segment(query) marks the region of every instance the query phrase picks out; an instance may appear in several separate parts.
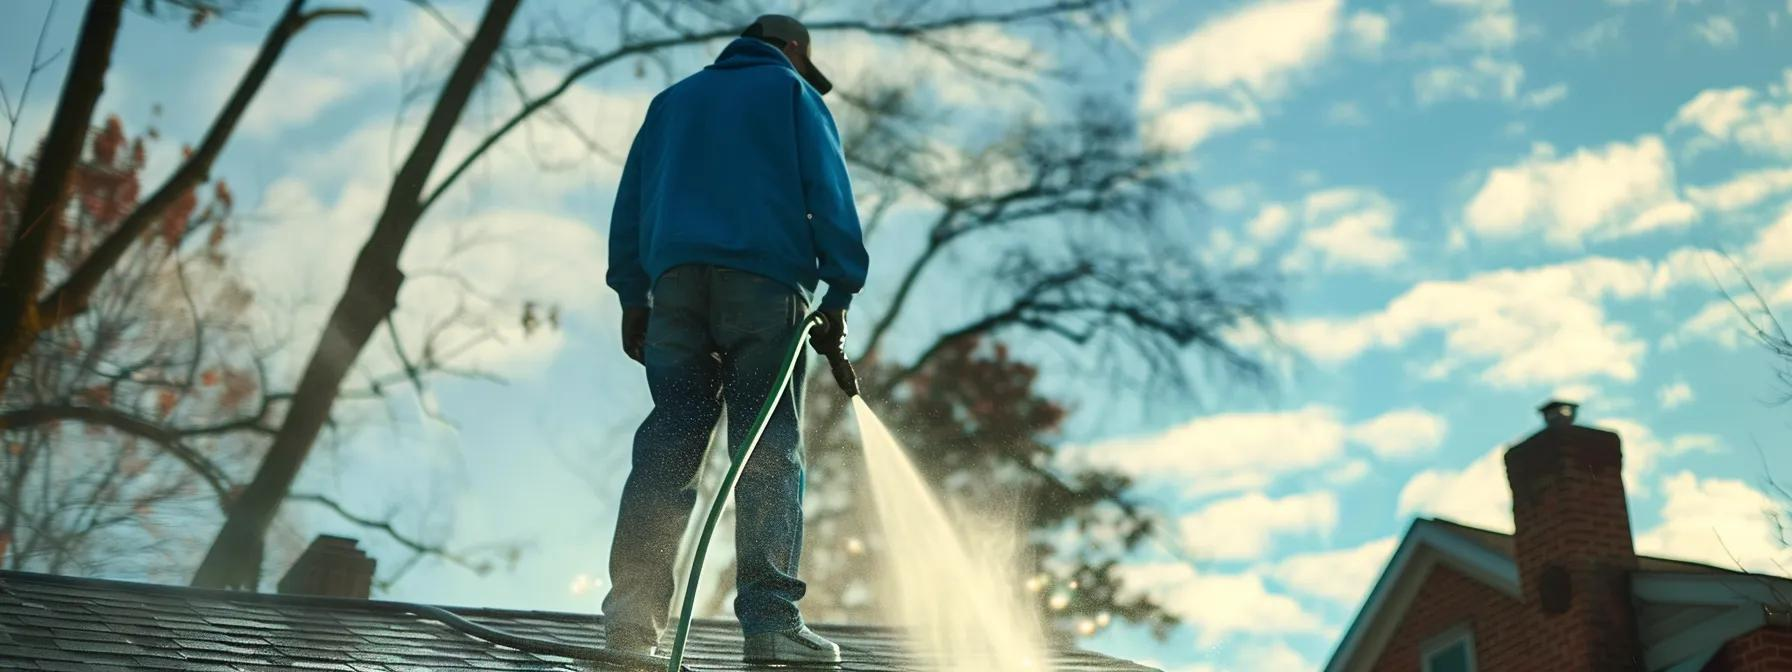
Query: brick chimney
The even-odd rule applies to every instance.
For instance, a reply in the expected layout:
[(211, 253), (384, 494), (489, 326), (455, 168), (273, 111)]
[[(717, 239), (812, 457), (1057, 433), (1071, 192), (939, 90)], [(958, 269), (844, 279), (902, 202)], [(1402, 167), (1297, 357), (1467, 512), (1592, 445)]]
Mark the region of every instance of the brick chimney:
[(1554, 400), (1541, 407), (1546, 427), (1505, 452), (1505, 462), (1513, 503), (1515, 551), (1524, 599), (1549, 637), (1536, 643), (1559, 659), (1553, 669), (1599, 672), (1640, 670), (1640, 648), (1630, 590), (1630, 574), (1637, 566), (1622, 476), (1622, 455), (1619, 437), (1614, 433), (1574, 424), (1577, 405)]
[(341, 597), (366, 599), (369, 595), (376, 562), (357, 547), (357, 540), (329, 535), (319, 535), (306, 549), (277, 585), (278, 592), (284, 594)]

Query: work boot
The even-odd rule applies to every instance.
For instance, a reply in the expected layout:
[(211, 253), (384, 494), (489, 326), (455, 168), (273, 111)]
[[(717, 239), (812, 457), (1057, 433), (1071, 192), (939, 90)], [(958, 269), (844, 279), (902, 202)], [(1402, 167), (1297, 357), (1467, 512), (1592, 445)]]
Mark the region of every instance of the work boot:
[(651, 628), (606, 624), (605, 641), (605, 648), (610, 651), (646, 658), (656, 654), (657, 637)]
[(840, 649), (836, 644), (816, 634), (805, 625), (793, 630), (758, 634), (746, 637), (743, 657), (745, 662), (759, 664), (810, 665), (833, 665), (841, 662)]

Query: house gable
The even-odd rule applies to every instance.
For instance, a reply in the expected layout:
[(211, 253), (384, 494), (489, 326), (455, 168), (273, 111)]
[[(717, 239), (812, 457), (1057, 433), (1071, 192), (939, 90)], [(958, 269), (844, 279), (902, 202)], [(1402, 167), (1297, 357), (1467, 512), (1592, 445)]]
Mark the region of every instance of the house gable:
[[(1465, 623), (1474, 629), (1477, 658), (1485, 671), (1545, 669), (1549, 666), (1534, 659), (1567, 644), (1548, 638), (1559, 633), (1538, 610), (1527, 609), (1519, 591), (1517, 568), (1508, 552), (1510, 537), (1444, 521), (1419, 519), (1414, 522), (1329, 661), (1325, 672), (1420, 672), (1420, 645), (1432, 636)], [(1784, 612), (1792, 590), (1792, 580), (1734, 572), (1687, 562), (1641, 557), (1631, 583), (1646, 670), (1654, 672), (1749, 672), (1790, 669), (1777, 658), (1780, 642), (1792, 642), (1792, 629), (1777, 626), (1769, 619), (1770, 608)]]
[(1414, 521), (1366, 600), (1362, 609), (1345, 633), (1325, 672), (1364, 672), (1376, 669), (1375, 662), (1406, 619), (1408, 610), (1424, 589), (1430, 575), (1441, 566), (1459, 576), (1479, 583), (1512, 602), (1520, 598), (1517, 567), (1510, 558), (1450, 531), (1449, 524), (1426, 519)]
[(1432, 568), (1379, 653), (1367, 669), (1377, 672), (1422, 672), (1426, 644), (1445, 634), (1465, 628), (1472, 634), (1476, 659), (1488, 670), (1545, 669), (1531, 663), (1526, 654), (1532, 646), (1523, 632), (1508, 625), (1524, 618), (1524, 604), (1517, 599), (1461, 572), (1448, 564), (1440, 563)]

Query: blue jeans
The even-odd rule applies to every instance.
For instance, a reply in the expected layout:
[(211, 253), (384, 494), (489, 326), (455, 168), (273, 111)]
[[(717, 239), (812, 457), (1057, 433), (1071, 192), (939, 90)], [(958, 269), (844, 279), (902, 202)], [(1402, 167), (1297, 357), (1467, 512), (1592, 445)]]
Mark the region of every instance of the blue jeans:
[[(793, 331), (807, 312), (804, 299), (795, 290), (763, 276), (712, 266), (688, 265), (669, 270), (654, 283), (644, 358), (654, 408), (635, 434), (631, 471), (624, 487), (610, 559), (611, 591), (602, 606), (610, 627), (664, 630), (674, 589), (673, 561), (697, 496), (694, 482), (712, 431), (725, 404), (729, 450), (739, 447), (776, 379)], [(790, 630), (803, 625), (796, 604), (807, 588), (797, 575), (803, 530), (804, 463), (800, 424), (806, 353), (799, 353), (796, 371), (738, 481), (735, 493), (737, 576), (736, 614), (746, 635)]]

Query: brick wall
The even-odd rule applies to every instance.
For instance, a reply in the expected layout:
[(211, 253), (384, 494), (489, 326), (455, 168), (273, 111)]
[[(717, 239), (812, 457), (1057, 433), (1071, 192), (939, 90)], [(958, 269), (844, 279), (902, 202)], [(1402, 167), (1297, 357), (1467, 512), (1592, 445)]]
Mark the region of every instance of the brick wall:
[(1435, 636), (1466, 622), (1472, 626), (1478, 669), (1482, 672), (1528, 672), (1563, 669), (1557, 662), (1563, 659), (1570, 642), (1561, 629), (1543, 627), (1533, 609), (1499, 591), (1443, 565), (1431, 570), (1373, 668), (1374, 672), (1418, 672), (1422, 671), (1421, 646)]
[(1747, 635), (1732, 640), (1721, 649), (1718, 655), (1703, 668), (1703, 672), (1785, 672), (1792, 669), (1792, 629), (1764, 627)]

